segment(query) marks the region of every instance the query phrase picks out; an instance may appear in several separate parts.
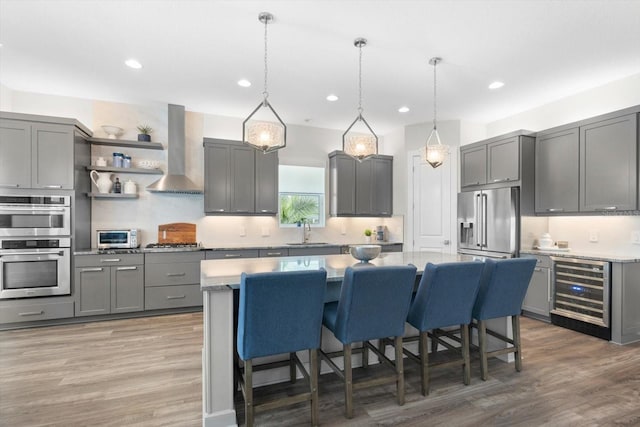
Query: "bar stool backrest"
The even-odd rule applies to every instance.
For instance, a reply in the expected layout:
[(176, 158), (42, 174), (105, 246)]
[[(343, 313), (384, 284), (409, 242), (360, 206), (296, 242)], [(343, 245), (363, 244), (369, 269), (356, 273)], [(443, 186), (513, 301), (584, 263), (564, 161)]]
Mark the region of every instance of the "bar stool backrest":
[(294, 352), (305, 349), (319, 349), (326, 284), (326, 270), (322, 269), (311, 271), (272, 272), (249, 274), (245, 273), (241, 275), (237, 343), (238, 353), (243, 361), (263, 356)]
[(446, 263), (435, 265), (429, 262), (426, 266), (417, 291), (409, 312), (408, 322), (419, 330), (424, 331), (451, 326), (471, 323), (471, 313), (478, 291), (481, 277), (484, 267), (484, 263), (477, 261)]
[(523, 301), (536, 264), (536, 259), (530, 258), (515, 258), (511, 259), (497, 260), (490, 259), (486, 260), (478, 294), (473, 310), (473, 319), (484, 320), (509, 316), (514, 316), (520, 314)]
[(336, 325), (334, 334), (342, 343), (351, 343), (387, 337), (403, 336), (404, 326), (409, 308), (417, 270), (412, 264), (406, 266), (366, 266), (346, 269), (337, 310)]

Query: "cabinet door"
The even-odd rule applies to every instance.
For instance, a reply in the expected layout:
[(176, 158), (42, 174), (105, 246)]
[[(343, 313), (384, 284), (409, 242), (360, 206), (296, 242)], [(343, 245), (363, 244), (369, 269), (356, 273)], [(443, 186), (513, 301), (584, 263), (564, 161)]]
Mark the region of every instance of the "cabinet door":
[(76, 297), (75, 316), (82, 316), (108, 314), (110, 311), (110, 268), (100, 267), (84, 267), (80, 268), (75, 268), (74, 279), (74, 284)]
[(393, 163), (392, 159), (381, 159), (373, 158), (373, 176), (372, 199), (372, 208), (374, 216), (392, 216), (393, 194), (392, 188), (393, 186)]
[(136, 266), (120, 266), (111, 268), (111, 303), (110, 308), (112, 313), (142, 311), (144, 308), (144, 267), (140, 265)]
[(276, 214), (278, 210), (278, 152), (273, 152), (264, 154), (256, 151), (255, 156), (255, 171), (256, 175), (255, 192), (255, 213), (265, 213)]
[(356, 212), (355, 196), (356, 192), (356, 161), (352, 158), (346, 155), (337, 155), (331, 159), (331, 174), (330, 178), (331, 182), (331, 215), (354, 215)]
[(0, 188), (30, 188), (31, 184), (31, 124), (22, 121), (8, 120), (0, 120)]
[(231, 199), (230, 212), (239, 214), (255, 212), (255, 156), (254, 149), (242, 146), (233, 146), (230, 148), (231, 170)]
[(580, 127), (580, 211), (637, 210), (637, 118), (636, 114), (629, 115)]
[(522, 309), (530, 313), (535, 314), (546, 319), (549, 319), (550, 306), (550, 283), (549, 268), (539, 267), (535, 267), (526, 295), (524, 299)]
[(370, 158), (361, 162), (356, 161), (355, 166), (356, 175), (355, 178), (355, 211), (356, 215), (372, 216), (374, 214), (373, 209), (373, 196), (372, 191), (374, 183), (374, 165), (375, 159)]
[(488, 174), (487, 183), (496, 183), (516, 181), (520, 180), (520, 150), (519, 137), (515, 137), (506, 140), (494, 142), (487, 145), (488, 169)]
[(32, 161), (31, 176), (32, 188), (73, 189), (74, 162), (73, 143), (73, 128), (69, 126), (37, 123), (32, 125)]
[(461, 150), (461, 187), (465, 187), (486, 184), (487, 180), (487, 149), (486, 145)]
[(535, 148), (535, 212), (540, 213), (563, 212), (578, 212), (579, 180), (579, 157), (578, 153), (579, 145), (579, 139), (578, 127), (548, 134), (540, 134), (536, 137)]
[(204, 210), (208, 213), (228, 213), (230, 209), (230, 149), (228, 146), (213, 144), (205, 144), (204, 152), (205, 156), (205, 173)]

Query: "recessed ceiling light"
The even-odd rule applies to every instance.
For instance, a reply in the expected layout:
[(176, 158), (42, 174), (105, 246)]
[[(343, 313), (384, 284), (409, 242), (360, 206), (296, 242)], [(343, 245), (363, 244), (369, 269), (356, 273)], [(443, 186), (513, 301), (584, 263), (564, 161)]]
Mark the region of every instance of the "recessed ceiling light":
[(488, 87), (488, 88), (493, 90), (494, 89), (498, 89), (504, 86), (504, 83), (500, 81), (493, 81)]
[(398, 109), (398, 112), (403, 113), (409, 112), (410, 110), (410, 108), (406, 106), (403, 106)]
[(245, 79), (242, 79), (238, 81), (237, 84), (242, 87), (249, 87), (251, 86), (251, 82)]
[(141, 63), (134, 59), (129, 59), (125, 61), (125, 64), (129, 67), (135, 69), (141, 69), (142, 67)]
[(338, 100), (339, 98), (338, 96), (334, 94), (331, 94), (326, 97), (327, 100), (333, 102)]

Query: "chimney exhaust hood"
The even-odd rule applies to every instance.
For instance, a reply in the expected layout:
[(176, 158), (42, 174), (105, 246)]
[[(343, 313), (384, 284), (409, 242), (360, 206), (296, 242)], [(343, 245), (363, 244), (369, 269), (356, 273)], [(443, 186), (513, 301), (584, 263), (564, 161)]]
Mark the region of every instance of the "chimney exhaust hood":
[(185, 107), (177, 105), (168, 104), (168, 163), (167, 174), (157, 181), (146, 187), (146, 191), (156, 193), (197, 194), (201, 194), (204, 192), (195, 183), (185, 176)]

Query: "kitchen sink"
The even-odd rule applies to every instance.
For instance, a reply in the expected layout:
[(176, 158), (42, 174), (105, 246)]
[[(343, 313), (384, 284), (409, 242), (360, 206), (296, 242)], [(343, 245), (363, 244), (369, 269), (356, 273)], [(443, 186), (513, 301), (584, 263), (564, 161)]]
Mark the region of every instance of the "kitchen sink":
[(324, 242), (308, 242), (304, 243), (300, 242), (295, 242), (297, 243), (285, 243), (288, 245), (302, 246), (307, 245), (305, 246), (314, 245), (327, 245), (330, 243)]

